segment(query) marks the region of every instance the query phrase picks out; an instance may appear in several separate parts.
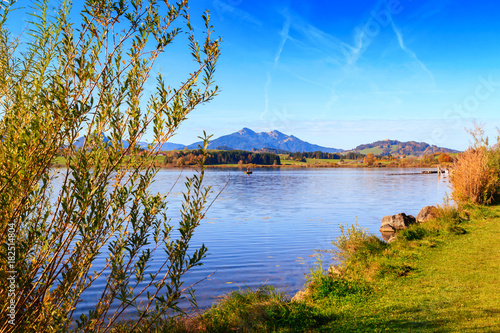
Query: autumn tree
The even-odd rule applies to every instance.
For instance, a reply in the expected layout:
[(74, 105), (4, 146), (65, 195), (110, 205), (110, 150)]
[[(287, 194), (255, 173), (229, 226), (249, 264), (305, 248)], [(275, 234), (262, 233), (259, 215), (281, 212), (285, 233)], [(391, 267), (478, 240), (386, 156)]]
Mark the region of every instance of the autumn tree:
[(365, 157), (363, 161), (366, 165), (371, 166), (374, 164), (375, 160), (374, 154), (370, 152), (371, 153), (368, 153)]
[(451, 158), (448, 154), (444, 153), (441, 153), (438, 158), (438, 161), (440, 164), (447, 163), (451, 162), (452, 159)]

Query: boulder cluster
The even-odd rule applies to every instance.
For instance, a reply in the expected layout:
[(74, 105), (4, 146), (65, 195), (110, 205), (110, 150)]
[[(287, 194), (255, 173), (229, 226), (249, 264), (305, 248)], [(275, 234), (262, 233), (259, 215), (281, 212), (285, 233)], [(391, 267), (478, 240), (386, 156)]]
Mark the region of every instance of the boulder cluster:
[(399, 230), (408, 228), (411, 224), (422, 223), (428, 221), (428, 220), (437, 216), (438, 210), (435, 206), (426, 206), (418, 213), (417, 218), (411, 215), (407, 215), (404, 213), (400, 213), (395, 215), (391, 215), (383, 217), (381, 226), (380, 231), (383, 233), (393, 233)]

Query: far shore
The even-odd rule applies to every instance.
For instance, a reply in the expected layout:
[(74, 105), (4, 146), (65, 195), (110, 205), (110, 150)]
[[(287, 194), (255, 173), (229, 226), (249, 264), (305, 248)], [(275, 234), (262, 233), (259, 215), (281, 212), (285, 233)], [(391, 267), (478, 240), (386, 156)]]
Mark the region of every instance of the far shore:
[[(431, 169), (436, 169), (438, 165), (390, 165), (372, 166), (349, 164), (342, 165), (322, 164), (295, 164), (273, 165), (245, 165), (241, 166), (239, 165), (218, 164), (214, 165), (205, 165), (206, 168), (216, 168), (239, 169), (242, 171), (255, 169), (268, 168), (278, 169), (283, 168), (297, 169), (312, 168), (337, 168), (376, 169), (380, 168), (395, 169), (426, 168)], [(197, 165), (185, 165), (181, 166), (175, 165), (155, 165), (162, 169), (196, 169), (200, 167)], [(56, 163), (52, 163), (52, 168), (64, 168), (67, 166)]]
[[(381, 165), (368, 166), (363, 164), (315, 164), (305, 163), (303, 164), (293, 164), (271, 165), (241, 165), (227, 164), (205, 165), (206, 168), (223, 168), (240, 169), (244, 172), (246, 169), (250, 169), (271, 168), (275, 169), (284, 168), (293, 168), (297, 169), (310, 168), (363, 168), (370, 169), (385, 168), (398, 169), (421, 168), (437, 169), (437, 165), (389, 165), (385, 164)], [(159, 166), (159, 167), (169, 169), (197, 168), (197, 165), (186, 165), (182, 166), (172, 165)]]

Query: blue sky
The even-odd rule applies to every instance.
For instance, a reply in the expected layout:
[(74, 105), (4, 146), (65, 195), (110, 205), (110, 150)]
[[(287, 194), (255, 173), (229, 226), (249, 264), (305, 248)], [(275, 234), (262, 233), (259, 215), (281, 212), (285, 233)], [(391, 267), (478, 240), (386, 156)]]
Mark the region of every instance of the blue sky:
[(464, 128), (471, 128), (473, 119), (485, 124), (486, 133), (494, 137), (500, 120), (500, 3), (480, 0), (476, 2), (439, 0), (425, 1), (398, 0), (392, 1), (322, 0), (302, 1), (199, 0), (191, 3), (192, 16), (206, 8), (211, 11), (214, 28), (224, 41), (217, 76), (222, 92), (214, 101), (194, 111), (172, 141), (183, 143), (192, 143), (203, 129), (218, 136), (230, 133), (246, 127), (259, 131), (277, 130), (323, 146), (348, 149), (360, 144), (382, 139), (414, 140), (464, 150), (471, 141)]
[[(347, 149), (381, 139), (414, 140), (457, 149), (466, 149), (471, 139), (464, 128), (472, 128), (472, 122), (484, 123), (487, 135), (496, 136), (500, 120), (500, 3), (494, 1), (434, 0), (429, 1), (403, 0), (370, 1), (366, 0), (191, 0), (191, 17), (199, 17), (206, 8), (210, 11), (215, 32), (224, 40), (215, 80), (222, 90), (215, 100), (196, 109), (182, 125), (172, 142), (188, 144), (194, 142), (204, 129), (216, 137), (234, 132), (244, 127), (259, 131), (277, 130), (323, 146)], [(187, 44), (180, 38), (153, 69), (162, 73), (167, 81), (175, 85), (192, 69), (192, 61), (187, 56)], [(202, 20), (195, 20), (194, 25), (202, 31)]]

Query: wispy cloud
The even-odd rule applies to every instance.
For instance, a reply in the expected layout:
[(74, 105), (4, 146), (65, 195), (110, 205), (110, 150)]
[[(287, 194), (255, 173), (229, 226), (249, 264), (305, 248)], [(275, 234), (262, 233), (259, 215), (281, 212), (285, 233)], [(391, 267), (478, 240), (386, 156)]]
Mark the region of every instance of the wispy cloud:
[(272, 82), (272, 73), (276, 68), (278, 64), (283, 50), (286, 43), (289, 38), (291, 19), (288, 9), (285, 9), (283, 13), (284, 18), (284, 22), (280, 34), (280, 42), (277, 49), (274, 60), (273, 65), (272, 71), (267, 71), (267, 77), (266, 82), (264, 86), (264, 91), (265, 111), (261, 115), (261, 120), (264, 120), (266, 116), (269, 112), (269, 90), (271, 86)]
[(234, 16), (239, 19), (258, 26), (262, 26), (262, 22), (254, 16), (240, 8), (235, 5), (231, 5), (222, 1), (218, 0), (213, 0), (213, 4), (215, 11), (219, 16), (223, 20), (225, 14), (228, 13)]
[(285, 19), (282, 29), (280, 33), (281, 38), (279, 46), (275, 56), (274, 62), (274, 66), (275, 68), (279, 60), (285, 44), (289, 37), (290, 28), (291, 22), (291, 18), (287, 10), (284, 15)]
[(297, 36), (296, 38), (289, 38), (289, 40), (293, 41), (296, 45), (309, 52), (314, 51), (320, 53), (323, 57), (331, 62), (337, 63), (340, 65), (344, 63), (346, 58), (346, 54), (351, 52), (352, 46), (351, 46), (330, 34), (327, 33), (319, 29), (313, 25), (305, 21), (300, 15), (294, 13), (290, 14), (292, 19), (291, 28)]
[(440, 13), (443, 11), (449, 6), (453, 4), (453, 0), (431, 0), (424, 3), (407, 18), (411, 20), (424, 20)]
[(351, 53), (347, 55), (346, 67), (347, 66), (355, 66), (359, 58), (366, 49), (367, 47), (366, 43), (364, 43), (365, 34), (363, 30), (359, 29), (357, 33), (355, 40), (356, 43), (355, 46), (350, 48), (351, 49)]
[(330, 89), (330, 86), (328, 86), (319, 82), (309, 79), (296, 73), (285, 69), (288, 73), (298, 79), (308, 83), (313, 84), (319, 87), (326, 89)]
[[(365, 33), (370, 30), (370, 25), (373, 24), (374, 18), (371, 14), (364, 24), (359, 26), (354, 29), (354, 45), (351, 49), (351, 53), (347, 55), (347, 59), (346, 63), (345, 68), (354, 67), (359, 59), (369, 47), (373, 41), (376, 36), (369, 36)], [(378, 12), (382, 5), (386, 2), (383, 0), (379, 0), (373, 8), (372, 12)]]
[[(337, 90), (339, 85), (341, 85), (348, 76), (352, 74), (352, 70), (355, 70), (358, 61), (368, 49), (373, 41), (374, 36), (369, 36), (365, 33), (374, 19), (371, 15), (364, 24), (357, 26), (354, 30), (354, 46), (344, 43), (339, 43), (340, 47), (344, 50), (345, 62), (343, 68), (344, 76), (338, 79), (333, 82), (329, 99), (326, 104), (326, 109), (320, 117), (324, 117), (338, 99)], [(378, 11), (383, 3), (383, 0), (379, 0), (372, 11)]]
[(402, 33), (396, 26), (392, 17), (392, 16), (389, 15), (390, 20), (393, 30), (397, 37), (400, 48), (405, 52), (427, 73), (431, 78), (434, 83), (435, 81), (433, 74), (417, 56), (412, 50), (407, 47), (404, 41)]
[(354, 34), (354, 41), (353, 45), (347, 43), (307, 22), (299, 14), (293, 14), (293, 18), (291, 27), (298, 37), (293, 39), (289, 37), (296, 45), (308, 51), (314, 50), (321, 54), (324, 60), (334, 64), (344, 71), (343, 77), (336, 79), (330, 87), (331, 91), (329, 99), (327, 102), (327, 109), (330, 109), (333, 104), (337, 101), (338, 97), (336, 93), (336, 88), (340, 85), (351, 70), (355, 68), (357, 62), (362, 55), (366, 50), (370, 44), (371, 40), (364, 34), (363, 30), (364, 26), (357, 28)]

